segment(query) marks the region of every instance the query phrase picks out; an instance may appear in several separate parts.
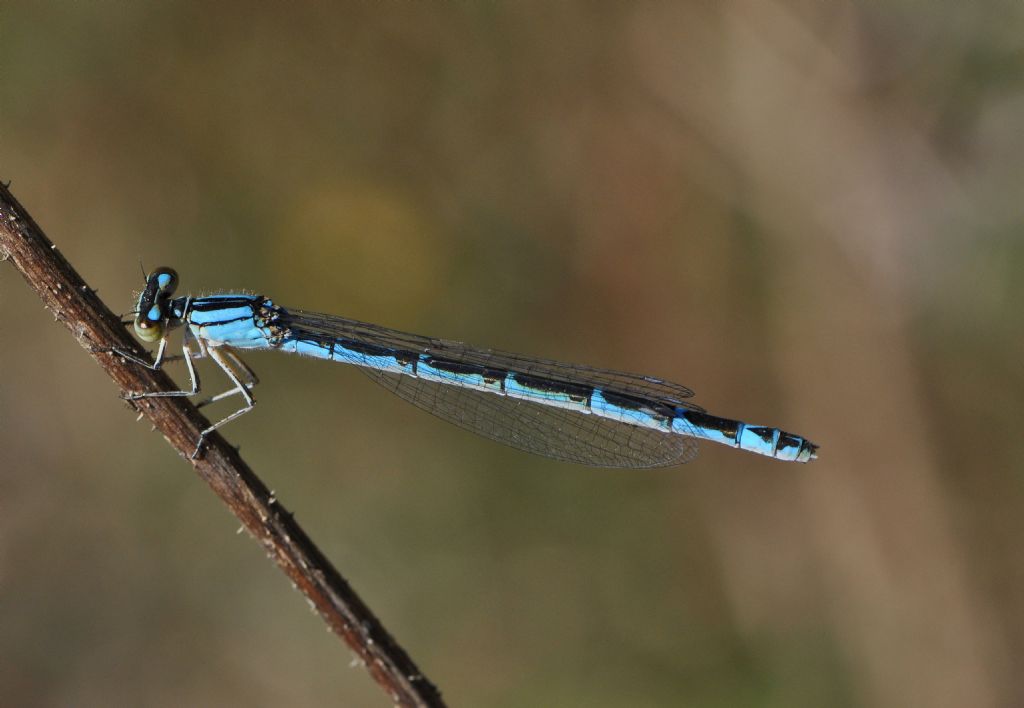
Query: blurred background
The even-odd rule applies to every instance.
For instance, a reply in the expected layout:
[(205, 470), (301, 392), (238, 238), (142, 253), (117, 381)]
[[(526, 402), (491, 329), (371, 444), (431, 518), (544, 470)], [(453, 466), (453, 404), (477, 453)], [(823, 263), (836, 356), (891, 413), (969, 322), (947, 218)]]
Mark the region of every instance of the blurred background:
[[(1020, 3), (747, 1), (664, 2), (626, 3), (5, 3), (0, 20), (0, 176), (114, 311), (127, 312), (142, 281), (139, 264), (178, 268), (184, 293), (248, 288), (286, 304), (486, 346), (657, 375), (693, 387), (710, 412), (796, 431), (822, 445), (817, 463), (792, 466), (710, 444), (687, 467), (640, 471), (591, 469), (535, 458), (453, 428), (391, 396), (352, 369), (284, 356), (253, 354), (261, 406), (224, 430), (454, 706), (1024, 706), (1024, 553), (1024, 367), (1021, 188), (1024, 162), (1024, 11)], [(110, 381), (43, 308), (12, 267), (0, 267), (0, 695), (6, 706), (389, 705), (389, 701), (277, 570), (183, 461), (121, 402)]]

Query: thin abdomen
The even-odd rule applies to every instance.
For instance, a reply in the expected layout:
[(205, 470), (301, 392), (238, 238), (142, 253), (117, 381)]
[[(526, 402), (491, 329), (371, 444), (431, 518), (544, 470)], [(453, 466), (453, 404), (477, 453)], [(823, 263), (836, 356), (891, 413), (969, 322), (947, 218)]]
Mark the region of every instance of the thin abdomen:
[(324, 342), (285, 337), (277, 347), (281, 350), (321, 359), (336, 361), (541, 404), (617, 421), (625, 424), (704, 439), (782, 460), (806, 462), (814, 458), (815, 446), (802, 438), (778, 429), (752, 425), (711, 415), (678, 402), (631, 395), (581, 383), (566, 381), (436, 357), (426, 353), (403, 351), (352, 340), (337, 339)]
[(681, 417), (690, 425), (687, 431), (680, 431), (693, 436), (782, 460), (806, 462), (816, 458), (817, 446), (801, 437), (776, 428), (755, 425), (711, 415), (700, 411), (687, 410), (683, 412)]

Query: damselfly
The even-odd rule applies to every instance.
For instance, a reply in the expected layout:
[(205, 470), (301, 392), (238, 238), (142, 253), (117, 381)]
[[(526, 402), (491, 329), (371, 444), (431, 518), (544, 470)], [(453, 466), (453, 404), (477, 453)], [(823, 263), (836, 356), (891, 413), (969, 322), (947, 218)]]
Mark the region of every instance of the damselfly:
[(201, 386), (192, 360), (209, 356), (231, 380), (233, 387), (202, 402), (200, 406), (238, 394), (244, 406), (201, 432), (193, 457), (197, 456), (207, 434), (253, 409), (255, 402), (251, 391), (259, 380), (239, 356), (239, 351), (275, 350), (354, 365), (376, 382), (420, 408), (471, 431), (513, 447), (556, 459), (596, 466), (643, 468), (687, 463), (697, 455), (697, 439), (709, 440), (781, 460), (803, 462), (815, 459), (817, 446), (804, 438), (778, 429), (714, 416), (690, 401), (692, 390), (657, 378), (471, 347), (463, 343), (415, 335), (341, 317), (283, 308), (264, 296), (234, 293), (197, 297), (172, 297), (179, 281), (176, 271), (161, 267), (148, 276), (138, 300), (133, 327), (140, 340), (159, 344), (153, 365), (121, 350), (115, 353), (154, 370), (175, 357), (165, 356), (170, 331), (184, 325), (182, 353), (192, 384), (188, 390), (134, 393), (127, 398), (199, 395)]

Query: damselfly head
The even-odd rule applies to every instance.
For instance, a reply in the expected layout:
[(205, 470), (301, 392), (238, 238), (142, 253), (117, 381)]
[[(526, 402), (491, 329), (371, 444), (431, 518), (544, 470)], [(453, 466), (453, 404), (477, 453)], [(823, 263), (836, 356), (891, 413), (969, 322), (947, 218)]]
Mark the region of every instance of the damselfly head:
[(172, 268), (162, 267), (153, 271), (147, 278), (146, 287), (140, 295), (136, 311), (137, 315), (134, 324), (136, 335), (142, 340), (150, 343), (159, 341), (163, 336), (167, 320), (169, 316), (169, 301), (177, 286), (178, 280), (178, 275)]

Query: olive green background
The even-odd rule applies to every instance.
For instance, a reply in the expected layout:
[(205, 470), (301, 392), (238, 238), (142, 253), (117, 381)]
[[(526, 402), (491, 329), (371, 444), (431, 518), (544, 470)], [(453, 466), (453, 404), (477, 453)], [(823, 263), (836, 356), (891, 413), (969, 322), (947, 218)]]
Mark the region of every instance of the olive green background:
[[(224, 430), (454, 706), (991, 707), (1024, 704), (1019, 667), (1024, 658), (1024, 324), (1024, 246), (1021, 211), (1024, 140), (1024, 13), (1018, 2), (411, 2), (283, 3), (11, 2), (0, 7), (0, 174), (65, 255), (116, 311), (128, 311), (142, 282), (139, 264), (178, 268), (184, 293), (248, 288), (287, 304), (497, 348), (649, 373), (691, 386), (711, 412), (789, 429), (822, 445), (818, 462), (793, 466), (708, 444), (686, 468), (637, 471), (590, 469), (529, 456), (470, 435), (414, 409), (347, 368), (266, 353), (248, 357), (262, 378), (256, 411)], [(7, 265), (0, 272), (0, 704), (15, 706), (386, 706), (391, 704), (182, 460), (118, 399), (117, 391)], [(214, 369), (202, 369), (213, 391), (223, 383)]]

